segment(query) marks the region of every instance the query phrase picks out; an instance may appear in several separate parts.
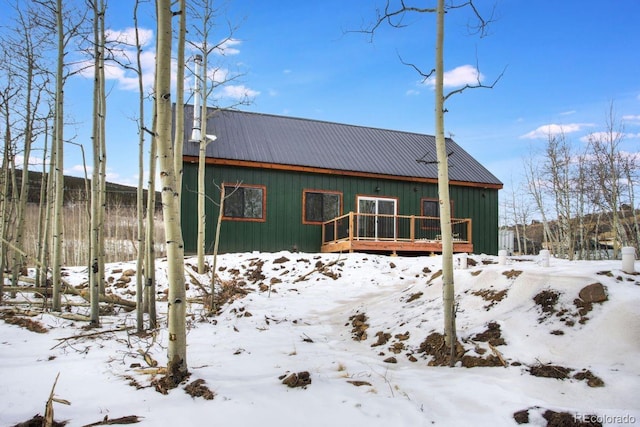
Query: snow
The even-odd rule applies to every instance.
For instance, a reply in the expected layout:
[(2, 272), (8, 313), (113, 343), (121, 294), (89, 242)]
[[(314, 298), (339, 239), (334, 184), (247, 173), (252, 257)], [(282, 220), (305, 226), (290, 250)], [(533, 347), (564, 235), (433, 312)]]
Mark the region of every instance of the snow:
[[(572, 261), (552, 259), (550, 267), (542, 267), (535, 257), (511, 258), (506, 265), (498, 265), (496, 256), (470, 255), (475, 265), (455, 270), (458, 336), (471, 356), (477, 346), (493, 354), (487, 343), (469, 340), (487, 329), (488, 322), (498, 322), (505, 345), (495, 346), (509, 366), (465, 368), (428, 366), (429, 356), (419, 352), (420, 345), (431, 332), (443, 332), (442, 281), (433, 275), (440, 269), (441, 257), (394, 257), (366, 254), (312, 254), (281, 252), (219, 255), (220, 278), (226, 282), (244, 280), (249, 293), (221, 307), (219, 315), (210, 318), (198, 302), (201, 287), (189, 283), (188, 364), (191, 375), (187, 383), (201, 378), (216, 397), (212, 400), (187, 395), (183, 385), (163, 396), (151, 384), (153, 376), (141, 353), (146, 352), (161, 365), (166, 365), (166, 302), (158, 303), (161, 327), (153, 334), (136, 336), (135, 313), (116, 307), (114, 312), (101, 318), (101, 328), (88, 330), (86, 322), (66, 319), (38, 310), (42, 303), (33, 294), (19, 293), (15, 300), (30, 301), (31, 319), (46, 326), (48, 333), (36, 333), (16, 325), (0, 322), (0, 425), (15, 425), (43, 412), (58, 373), (54, 395), (72, 404), (54, 403), (55, 419), (75, 427), (134, 414), (144, 426), (232, 425), (237, 426), (514, 426), (514, 412), (529, 409), (529, 426), (547, 425), (542, 415), (547, 409), (577, 415), (596, 414), (607, 425), (628, 425), (629, 420), (640, 424), (640, 277), (622, 272), (620, 261)], [(609, 300), (595, 304), (582, 323), (574, 302), (583, 286), (598, 282), (605, 286)], [(567, 380), (531, 376), (530, 365), (551, 364), (574, 369)], [(553, 313), (545, 314), (532, 298), (545, 289), (560, 293)], [(312, 383), (304, 388), (284, 386), (281, 376), (308, 370)], [(364, 312), (368, 325), (366, 341), (352, 338), (352, 316)], [(107, 291), (134, 300), (135, 275), (130, 283), (116, 286), (116, 279)], [(604, 381), (604, 387), (592, 387), (572, 375), (587, 369)], [(86, 267), (67, 268), (67, 281), (78, 285), (86, 280)], [(108, 264), (107, 274), (118, 280), (120, 270), (135, 269), (135, 263)], [(166, 288), (166, 263), (159, 259), (157, 271), (159, 296)], [(490, 301), (481, 296), (481, 291), (507, 291), (502, 300)], [(378, 331), (392, 334), (387, 344), (375, 346)], [(75, 305), (68, 308), (73, 313), (88, 314), (88, 307)], [(395, 355), (389, 348), (399, 342), (405, 347)], [(208, 277), (191, 273), (201, 283), (208, 283)], [(65, 296), (63, 307), (74, 301), (79, 297)], [(0, 307), (3, 317), (16, 305)], [(97, 332), (105, 332), (91, 337), (66, 338)], [(366, 381), (369, 385), (357, 386), (346, 381)], [(184, 261), (190, 271), (196, 260)], [(409, 332), (405, 341), (394, 336)], [(384, 362), (393, 355), (398, 363)], [(521, 274), (504, 275), (513, 270)]]

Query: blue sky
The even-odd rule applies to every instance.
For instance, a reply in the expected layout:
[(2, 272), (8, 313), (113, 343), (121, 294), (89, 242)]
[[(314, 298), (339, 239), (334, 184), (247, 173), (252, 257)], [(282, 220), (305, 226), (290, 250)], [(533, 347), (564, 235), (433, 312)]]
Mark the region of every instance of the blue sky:
[[(483, 82), (488, 85), (506, 69), (496, 88), (470, 90), (451, 98), (447, 103), (446, 132), (508, 186), (521, 180), (522, 159), (543, 146), (548, 134), (561, 128), (577, 146), (588, 133), (604, 130), (606, 112), (613, 101), (617, 117), (625, 126), (627, 151), (640, 152), (640, 0), (568, 0), (560, 1), (500, 0), (496, 2), (480, 0), (477, 5), (488, 15), (495, 4), (495, 21), (491, 24), (489, 36), (481, 39), (468, 33), (467, 24), (473, 16), (462, 10), (449, 12), (446, 23), (445, 60), (447, 90), (474, 79), (477, 65)], [(403, 30), (382, 26), (372, 39), (368, 35), (348, 31), (364, 28), (374, 21), (376, 7), (382, 7), (385, 0), (325, 0), (321, 2), (293, 0), (229, 0), (221, 17), (239, 25), (224, 57), (218, 57), (220, 67), (243, 75), (221, 94), (220, 105), (231, 105), (234, 91), (251, 93), (254, 102), (243, 110), (430, 134), (434, 132), (432, 87), (422, 82), (415, 70), (401, 63), (399, 57), (427, 71), (433, 67), (435, 24), (434, 14), (410, 15)], [(111, 181), (135, 185), (137, 181), (137, 135), (135, 125), (137, 95), (130, 85), (131, 76), (121, 71), (110, 74), (108, 106), (108, 172)], [(68, 136), (77, 135), (76, 142), (85, 144), (90, 159), (90, 79), (75, 77), (67, 89), (68, 114), (77, 122), (66, 131)], [(111, 0), (106, 24), (117, 34), (132, 26), (132, 2)], [(142, 25), (148, 30), (149, 44), (144, 48), (150, 68), (153, 62), (153, 1), (142, 12)], [(64, 170), (79, 175), (80, 150), (68, 145)], [(221, 21), (220, 39), (226, 35), (226, 22)]]

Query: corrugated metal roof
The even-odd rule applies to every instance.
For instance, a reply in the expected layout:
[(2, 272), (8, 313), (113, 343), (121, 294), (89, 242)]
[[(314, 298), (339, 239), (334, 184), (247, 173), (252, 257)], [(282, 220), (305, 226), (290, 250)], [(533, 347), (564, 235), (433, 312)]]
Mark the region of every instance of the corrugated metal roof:
[[(231, 110), (210, 110), (211, 114), (207, 122), (207, 133), (217, 135), (216, 141), (208, 144), (206, 153), (207, 157), (329, 169), (340, 171), (380, 174), (404, 177), (437, 178), (435, 136), (313, 120)], [(447, 139), (447, 149), (449, 153), (449, 176), (451, 180), (474, 183), (502, 184), (496, 177), (452, 140)], [(189, 141), (194, 108), (188, 104), (185, 108), (185, 131), (184, 156), (198, 156), (198, 145)], [(418, 162), (419, 158), (433, 163)]]

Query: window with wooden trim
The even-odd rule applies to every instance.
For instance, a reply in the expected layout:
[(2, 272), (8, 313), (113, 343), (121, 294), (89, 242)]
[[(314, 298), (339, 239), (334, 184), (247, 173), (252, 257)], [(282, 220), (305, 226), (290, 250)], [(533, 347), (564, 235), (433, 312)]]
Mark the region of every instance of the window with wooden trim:
[[(440, 217), (439, 199), (433, 198), (421, 198), (421, 216), (434, 217)], [(454, 205), (453, 201), (450, 202), (451, 210), (451, 215), (453, 218), (453, 209)]]
[(227, 220), (246, 221), (266, 221), (266, 187), (259, 185), (229, 184), (224, 184), (225, 194), (223, 213), (223, 219)]
[(318, 224), (335, 218), (341, 215), (342, 209), (342, 192), (315, 190), (303, 190), (303, 224)]

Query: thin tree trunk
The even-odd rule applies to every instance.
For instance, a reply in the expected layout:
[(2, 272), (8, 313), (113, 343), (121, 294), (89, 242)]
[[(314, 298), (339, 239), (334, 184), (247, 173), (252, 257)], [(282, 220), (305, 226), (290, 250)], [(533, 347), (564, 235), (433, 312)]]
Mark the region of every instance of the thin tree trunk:
[(6, 227), (9, 216), (8, 189), (9, 191), (9, 151), (11, 146), (10, 141), (10, 131), (9, 106), (7, 104), (2, 106), (6, 109), (5, 122), (5, 145), (3, 154), (2, 169), (0, 172), (1, 191), (0, 198), (0, 301), (2, 301), (4, 282), (4, 275), (7, 256), (7, 246), (5, 242), (5, 235)]
[(105, 68), (105, 15), (106, 11), (105, 0), (99, 0), (98, 28), (99, 46), (99, 54), (97, 63), (98, 67), (98, 119), (99, 151), (100, 155), (99, 162), (99, 182), (98, 237), (98, 287), (100, 295), (105, 295), (105, 230), (106, 192), (106, 164), (107, 160), (106, 151), (106, 111)]
[[(157, 146), (157, 136), (155, 132), (151, 139), (150, 149), (149, 174), (147, 201), (146, 235), (145, 238), (146, 254), (145, 271), (145, 309), (149, 314), (149, 327), (154, 330), (157, 326), (156, 302), (155, 255), (155, 214), (156, 194), (155, 190), (156, 182)], [(156, 128), (157, 117), (155, 103), (153, 109), (153, 129)]]
[(91, 223), (90, 242), (90, 259), (91, 265), (89, 273), (90, 281), (91, 325), (95, 327), (99, 326), (100, 322), (99, 317), (99, 289), (100, 269), (99, 265), (100, 250), (99, 246), (100, 240), (100, 213), (99, 215), (101, 197), (100, 196), (100, 159), (101, 155), (100, 150), (101, 145), (100, 140), (100, 115), (101, 111), (100, 100), (100, 58), (101, 52), (100, 48), (99, 21), (98, 16), (100, 12), (97, 0), (93, 1), (94, 56), (94, 71), (92, 140), (93, 162), (91, 189), (91, 212), (90, 219)]
[[(29, 188), (29, 161), (31, 150), (31, 144), (33, 136), (33, 119), (32, 115), (34, 110), (31, 99), (33, 87), (33, 53), (28, 36), (25, 45), (28, 64), (25, 79), (26, 83), (25, 98), (25, 125), (26, 123), (24, 138), (24, 163), (19, 197), (16, 212), (15, 233), (15, 244), (17, 248), (24, 251), (24, 234), (26, 210)], [(14, 251), (12, 285), (17, 286), (19, 277), (25, 265), (25, 256), (18, 251)]]
[(442, 238), (442, 266), (444, 321), (444, 327), (446, 343), (450, 350), (450, 367), (455, 363), (455, 350), (457, 339), (456, 334), (455, 311), (455, 298), (453, 268), (453, 248), (448, 174), (448, 163), (444, 125), (444, 97), (443, 93), (444, 55), (444, 0), (438, 0), (436, 27), (435, 70), (436, 68), (435, 83), (435, 132), (438, 167), (438, 189), (440, 209), (440, 222)]
[(216, 225), (212, 266), (211, 273), (211, 293), (210, 310), (213, 314), (217, 309), (215, 302), (215, 288), (217, 264), (217, 258), (219, 246), (219, 242), (221, 227), (222, 219), (224, 210), (225, 190), (224, 185), (220, 185), (220, 198), (219, 213)]
[(63, 212), (64, 184), (64, 162), (63, 149), (64, 135), (63, 131), (64, 123), (63, 80), (64, 38), (62, 0), (56, 0), (56, 13), (58, 48), (57, 55), (55, 110), (55, 131), (56, 157), (55, 162), (56, 166), (55, 173), (55, 210), (53, 228), (53, 241), (52, 278), (53, 284), (52, 311), (61, 311), (61, 276), (62, 258), (63, 224), (62, 220)]
[(136, 69), (138, 77), (139, 105), (139, 146), (138, 159), (139, 157), (138, 172), (139, 176), (138, 180), (136, 212), (137, 212), (137, 234), (138, 250), (136, 264), (136, 294), (137, 332), (140, 333), (144, 331), (144, 306), (143, 302), (144, 286), (142, 273), (145, 253), (144, 234), (144, 208), (143, 199), (144, 195), (143, 191), (144, 175), (144, 148), (145, 140), (143, 126), (144, 128), (144, 91), (142, 75), (141, 50), (137, 13), (140, 0), (136, 0), (134, 7), (134, 23), (136, 42)]
[(188, 374), (186, 351), (186, 296), (184, 280), (184, 252), (180, 221), (180, 191), (175, 164), (175, 156), (182, 153), (175, 153), (171, 138), (172, 117), (171, 104), (171, 74), (172, 14), (170, 0), (156, 0), (157, 12), (158, 33), (156, 72), (156, 97), (157, 127), (155, 132), (158, 140), (158, 152), (162, 189), (163, 213), (167, 246), (168, 284), (169, 288), (168, 299), (168, 329), (169, 339), (167, 353), (167, 375), (177, 385)]
[[(37, 234), (40, 238), (37, 240), (36, 253), (36, 260), (41, 261), (41, 256), (43, 249), (47, 244), (47, 229), (46, 225), (47, 197), (47, 184), (49, 180), (46, 169), (46, 163), (48, 147), (48, 130), (47, 121), (45, 121), (45, 133), (43, 153), (43, 163), (41, 175), (39, 201)], [(37, 261), (35, 271), (35, 287), (46, 286), (46, 267), (43, 275), (43, 265)]]

